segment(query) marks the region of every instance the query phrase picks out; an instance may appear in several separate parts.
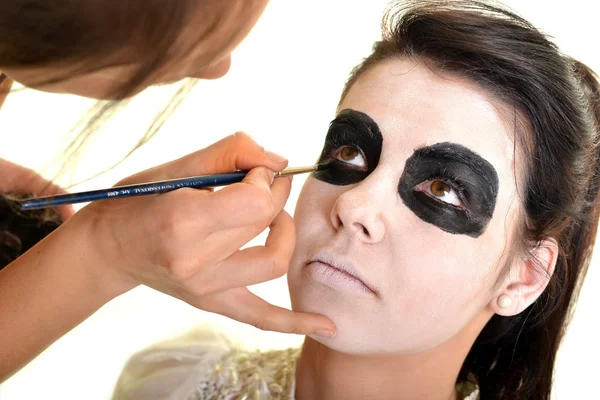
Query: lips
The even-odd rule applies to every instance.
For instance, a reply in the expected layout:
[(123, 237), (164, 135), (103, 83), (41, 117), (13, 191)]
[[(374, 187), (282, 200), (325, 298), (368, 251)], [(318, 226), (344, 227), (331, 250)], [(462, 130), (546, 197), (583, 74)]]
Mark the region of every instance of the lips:
[(310, 263), (318, 263), (335, 271), (348, 279), (354, 280), (361, 284), (365, 289), (374, 294), (377, 294), (372, 285), (368, 283), (358, 271), (358, 269), (348, 260), (340, 256), (337, 256), (327, 252), (320, 252), (308, 262)]

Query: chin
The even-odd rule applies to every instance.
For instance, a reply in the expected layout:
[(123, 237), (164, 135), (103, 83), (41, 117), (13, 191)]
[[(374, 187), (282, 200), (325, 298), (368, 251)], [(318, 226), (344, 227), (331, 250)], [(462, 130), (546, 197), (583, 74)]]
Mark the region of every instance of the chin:
[(345, 354), (359, 356), (378, 356), (390, 353), (390, 347), (383, 345), (383, 342), (362, 329), (332, 320), (336, 324), (337, 332), (335, 337), (331, 338), (327, 338), (316, 335), (308, 335), (310, 338), (334, 351)]
[(333, 350), (343, 353), (357, 355), (380, 354), (387, 347), (379, 348), (380, 341), (377, 337), (377, 329), (372, 329), (382, 325), (373, 320), (373, 314), (367, 311), (373, 308), (373, 303), (359, 297), (350, 297), (324, 286), (296, 279), (295, 283), (289, 282), (292, 307), (293, 311), (314, 313), (326, 316), (335, 324), (337, 332), (335, 337), (327, 338), (316, 335), (307, 335), (312, 339), (324, 345)]
[(443, 339), (445, 333), (438, 330), (432, 330), (425, 326), (417, 327), (412, 322), (411, 318), (398, 318), (398, 314), (391, 311), (382, 310), (380, 305), (367, 298), (348, 295), (306, 279), (296, 278), (292, 276), (289, 280), (290, 295), (293, 310), (299, 312), (306, 312), (324, 315), (335, 324), (337, 332), (335, 337), (327, 338), (315, 335), (309, 335), (310, 338), (335, 351), (351, 355), (370, 356), (379, 356), (392, 353), (397, 354), (414, 354), (431, 349), (448, 339), (451, 335)]

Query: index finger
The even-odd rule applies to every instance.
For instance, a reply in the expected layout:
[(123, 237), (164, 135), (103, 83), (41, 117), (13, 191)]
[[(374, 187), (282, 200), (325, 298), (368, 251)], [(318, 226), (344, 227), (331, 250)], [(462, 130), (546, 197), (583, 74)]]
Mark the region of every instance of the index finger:
[(172, 179), (192, 176), (223, 173), (239, 170), (250, 170), (261, 165), (274, 171), (282, 171), (287, 165), (287, 159), (279, 158), (261, 147), (246, 134), (239, 132), (223, 139), (208, 147), (185, 156), (181, 158), (139, 173), (122, 182), (126, 182), (127, 184), (150, 181)]
[(298, 312), (272, 305), (249, 291), (247, 288), (236, 288), (215, 294), (203, 299), (202, 309), (220, 314), (244, 323), (257, 327), (258, 329), (286, 333), (309, 335), (316, 334), (330, 338), (335, 336), (336, 328), (331, 320), (322, 315)]

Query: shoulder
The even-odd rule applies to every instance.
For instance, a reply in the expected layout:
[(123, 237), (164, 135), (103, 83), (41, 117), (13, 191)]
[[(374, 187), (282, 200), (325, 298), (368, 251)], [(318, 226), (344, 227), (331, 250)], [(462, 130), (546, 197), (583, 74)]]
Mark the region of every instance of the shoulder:
[(159, 343), (134, 355), (126, 364), (114, 392), (113, 400), (131, 400), (144, 399), (169, 400), (231, 398), (245, 394), (251, 396), (257, 394), (269, 397), (275, 395), (279, 398), (293, 398), (295, 367), (301, 349), (276, 350), (267, 352), (248, 351), (232, 343), (221, 333), (205, 328), (198, 328), (183, 336)]
[(222, 333), (206, 327), (199, 327), (183, 335), (157, 343), (133, 355), (125, 365), (115, 388), (113, 395), (114, 400), (129, 399), (186, 399), (197, 383), (210, 378), (210, 373), (224, 356), (233, 350), (234, 346)]

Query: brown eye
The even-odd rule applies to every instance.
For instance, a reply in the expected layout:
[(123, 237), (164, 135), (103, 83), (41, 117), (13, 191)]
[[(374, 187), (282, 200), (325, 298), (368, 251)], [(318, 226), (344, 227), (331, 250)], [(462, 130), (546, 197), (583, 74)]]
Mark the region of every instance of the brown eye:
[(346, 146), (341, 149), (339, 153), (340, 158), (345, 161), (350, 161), (357, 157), (359, 154), (358, 150), (352, 147)]
[(334, 158), (340, 161), (357, 167), (360, 169), (366, 170), (367, 168), (366, 162), (363, 156), (361, 151), (355, 147), (351, 146), (344, 146), (337, 149), (334, 154)]
[(427, 180), (416, 186), (415, 189), (417, 191), (422, 192), (442, 202), (453, 205), (459, 207), (464, 208), (465, 206), (461, 200), (456, 190), (452, 188), (449, 184), (444, 181), (440, 180)]
[(446, 195), (450, 193), (452, 189), (451, 189), (449, 185), (442, 181), (436, 180), (431, 183), (431, 185), (430, 189), (432, 194), (436, 196), (441, 197)]

